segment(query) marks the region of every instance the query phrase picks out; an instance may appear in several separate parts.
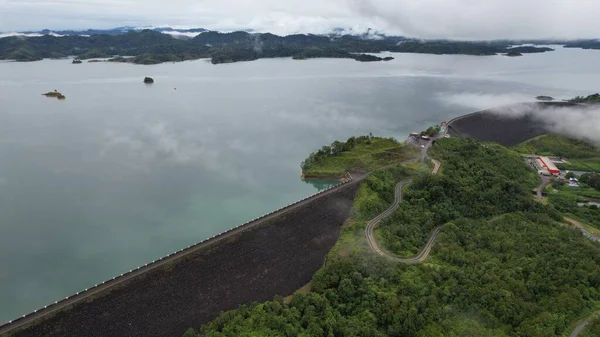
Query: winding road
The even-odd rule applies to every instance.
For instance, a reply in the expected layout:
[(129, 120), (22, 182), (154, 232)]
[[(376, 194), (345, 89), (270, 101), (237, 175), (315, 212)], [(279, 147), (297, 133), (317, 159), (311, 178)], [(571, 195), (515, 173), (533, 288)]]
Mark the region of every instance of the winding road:
[[(414, 257), (403, 259), (388, 254), (377, 244), (375, 233), (375, 228), (381, 221), (381, 220), (390, 215), (398, 208), (400, 203), (402, 200), (402, 190), (404, 186), (412, 182), (412, 179), (399, 181), (395, 187), (395, 200), (391, 206), (371, 220), (367, 225), (365, 231), (365, 235), (370, 249), (379, 255), (393, 261), (408, 264), (420, 263), (426, 260), (438, 236), (442, 226), (437, 227), (432, 233), (428, 241), (422, 251)], [(439, 161), (432, 159), (434, 165), (433, 174), (437, 174), (441, 165)]]
[[(600, 243), (600, 237), (597, 236), (591, 233), (585, 228), (583, 224), (574, 219), (568, 217), (564, 217), (564, 220), (571, 224), (581, 231), (583, 235), (592, 241)], [(568, 337), (577, 337), (580, 333), (584, 331), (586, 327), (590, 324), (590, 322), (598, 313), (598, 311), (579, 323), (573, 330)], [(537, 188), (537, 196), (538, 202), (542, 203), (543, 200), (542, 193), (545, 188), (551, 181), (550, 177), (540, 176), (541, 181)]]

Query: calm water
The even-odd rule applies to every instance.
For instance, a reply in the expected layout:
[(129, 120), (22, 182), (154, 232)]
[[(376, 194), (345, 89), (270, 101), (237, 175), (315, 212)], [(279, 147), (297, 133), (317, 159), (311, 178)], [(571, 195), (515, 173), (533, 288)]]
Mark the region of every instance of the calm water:
[[(0, 62), (0, 322), (11, 319), (118, 274), (313, 193), (327, 185), (301, 182), (299, 164), (312, 150), (334, 140), (367, 133), (403, 138), (410, 132), (473, 110), (544, 94), (562, 98), (595, 92), (600, 71), (600, 51), (560, 50), (556, 52), (518, 58), (420, 55), (394, 55), (396, 60), (385, 63), (361, 63), (350, 60), (321, 60), (299, 61), (278, 59), (214, 66), (204, 60), (153, 66), (96, 63), (73, 65), (67, 59), (29, 63)], [(57, 89), (68, 97), (64, 102), (46, 98), (39, 94)], [(153, 76), (156, 82), (152, 87), (141, 83), (144, 76)]]

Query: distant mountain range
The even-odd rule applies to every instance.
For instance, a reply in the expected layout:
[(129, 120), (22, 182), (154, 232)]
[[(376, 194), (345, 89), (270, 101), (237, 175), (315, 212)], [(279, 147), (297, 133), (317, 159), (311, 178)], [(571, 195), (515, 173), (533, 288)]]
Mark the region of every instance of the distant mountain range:
[(381, 57), (369, 54), (384, 52), (400, 53), (445, 54), (455, 54), (485, 56), (494, 56), (500, 54), (508, 56), (520, 56), (531, 53), (552, 52), (553, 48), (539, 47), (535, 45), (558, 44), (575, 48), (600, 49), (600, 43), (596, 40), (565, 41), (539, 40), (515, 41), (511, 40), (477, 41), (424, 40), (397, 36), (389, 36), (374, 29), (360, 30), (337, 28), (325, 34), (296, 34), (281, 36), (269, 33), (259, 33), (249, 30), (224, 33), (200, 28), (144, 27), (126, 27), (101, 30), (47, 30), (0, 34), (0, 60), (35, 61), (47, 58), (58, 59), (76, 55), (78, 60), (93, 59), (108, 59), (113, 62), (127, 62), (139, 64), (152, 64), (210, 58), (213, 64), (255, 60), (260, 58), (289, 57), (299, 60), (311, 58), (345, 58), (363, 62), (392, 60), (391, 56)]
[[(203, 28), (175, 28), (167, 26), (154, 27), (154, 26), (137, 27), (131, 26), (123, 26), (114, 28), (106, 29), (68, 30), (55, 30), (45, 29), (36, 31), (4, 32), (0, 32), (0, 38), (11, 36), (20, 36), (37, 37), (45, 35), (58, 36), (76, 36), (109, 35), (113, 36), (126, 34), (130, 32), (139, 32), (143, 30), (150, 30), (170, 35), (179, 39), (190, 39), (211, 30)], [(425, 40), (395, 35), (389, 35), (381, 31), (372, 28), (360, 29), (337, 27), (321, 34), (310, 34), (308, 35), (328, 36), (333, 38), (345, 36), (351, 36), (366, 40), (423, 41)], [(530, 44), (535, 45), (556, 45), (583, 46), (596, 49), (600, 42), (595, 39), (581, 39), (569, 40), (547, 39), (538, 39), (536, 40), (526, 39), (524, 40), (499, 40), (489, 41), (495, 44), (516, 45)], [(447, 42), (447, 39), (429, 39), (428, 42)], [(256, 33), (251, 29), (235, 30), (249, 33)], [(477, 42), (475, 41), (461, 41), (464, 42)]]
[[(0, 37), (15, 36), (22, 36), (37, 37), (45, 35), (62, 36), (74, 36), (109, 35), (122, 35), (131, 32), (135, 32), (145, 30), (151, 30), (171, 35), (177, 38), (192, 38), (202, 33), (210, 31), (204, 28), (187, 28), (155, 27), (151, 26), (143, 27), (123, 26), (109, 29), (66, 30), (54, 30), (46, 29), (34, 31), (34, 30), (14, 32), (0, 32)], [(379, 31), (369, 28), (365, 30), (358, 30), (351, 28), (335, 28), (330, 31), (319, 35), (330, 36), (337, 36), (350, 35), (368, 39), (383, 39), (391, 37)], [(253, 29), (243, 29), (244, 32), (252, 33)]]

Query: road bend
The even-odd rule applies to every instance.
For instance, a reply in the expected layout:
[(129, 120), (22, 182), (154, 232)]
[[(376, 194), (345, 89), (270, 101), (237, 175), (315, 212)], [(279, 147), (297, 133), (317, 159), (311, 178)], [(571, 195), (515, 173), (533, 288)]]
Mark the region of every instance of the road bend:
[(578, 337), (580, 333), (582, 333), (585, 329), (591, 322), (592, 321), (599, 316), (600, 316), (600, 311), (599, 311), (592, 313), (592, 314), (582, 321), (578, 323), (578, 324), (573, 330), (569, 336), (570, 337)]
[[(383, 212), (378, 215), (367, 224), (365, 231), (365, 235), (370, 249), (379, 255), (393, 261), (408, 264), (413, 264), (420, 263), (426, 260), (430, 253), (437, 239), (442, 226), (435, 228), (425, 246), (421, 252), (415, 256), (411, 258), (402, 259), (388, 254), (379, 246), (376, 240), (375, 231), (376, 226), (385, 218), (393, 213), (398, 208), (400, 203), (402, 200), (402, 190), (404, 186), (412, 182), (412, 179), (401, 180), (395, 187), (394, 192), (395, 197), (393, 204)], [(441, 165), (439, 161), (432, 159), (434, 165), (433, 174), (437, 174)]]

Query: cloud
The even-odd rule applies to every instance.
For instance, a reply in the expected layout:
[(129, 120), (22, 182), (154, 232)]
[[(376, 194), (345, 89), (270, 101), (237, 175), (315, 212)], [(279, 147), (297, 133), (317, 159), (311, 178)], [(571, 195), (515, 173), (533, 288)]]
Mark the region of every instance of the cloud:
[(253, 1), (233, 0), (172, 0), (167, 2), (160, 0), (0, 0), (0, 32), (35, 29), (64, 29), (107, 28), (126, 25), (142, 26), (147, 25), (162, 25), (209, 28), (219, 30), (248, 29), (285, 34), (300, 32), (311, 33), (323, 33), (335, 27), (350, 28), (363, 32), (370, 27), (390, 33), (426, 38), (485, 39), (508, 38), (595, 38), (600, 30), (600, 22), (596, 18), (600, 5), (596, 0), (565, 1), (561, 0), (418, 0), (331, 0), (327, 1), (307, 0), (257, 0)]
[(104, 135), (104, 143), (100, 150), (100, 156), (110, 163), (117, 163), (131, 169), (142, 172), (148, 172), (152, 167), (161, 166), (172, 168), (191, 168), (198, 171), (205, 170), (224, 180), (244, 186), (251, 186), (256, 184), (255, 178), (245, 172), (246, 168), (240, 164), (239, 158), (250, 156), (255, 152), (265, 150), (234, 139), (221, 139), (212, 128), (202, 129), (192, 129), (178, 128), (170, 124), (160, 121), (155, 121), (138, 126), (107, 130)]
[(551, 130), (558, 133), (567, 135), (578, 139), (582, 139), (590, 141), (600, 146), (600, 107), (567, 108), (563, 107), (558, 107), (543, 110), (536, 114), (539, 119), (545, 122)]
[(513, 105), (518, 103), (532, 102), (536, 100), (532, 96), (519, 93), (495, 94), (473, 93), (461, 93), (457, 94), (447, 93), (440, 93), (442, 94), (437, 94), (435, 98), (442, 103), (449, 105), (451, 105), (463, 107), (473, 111), (488, 109), (495, 107)]

